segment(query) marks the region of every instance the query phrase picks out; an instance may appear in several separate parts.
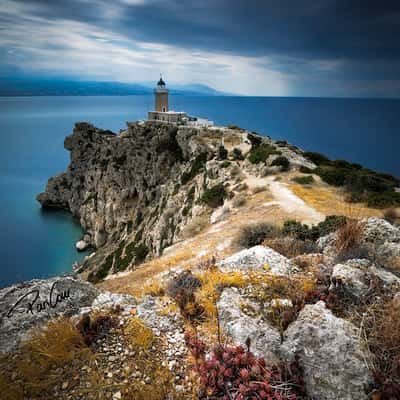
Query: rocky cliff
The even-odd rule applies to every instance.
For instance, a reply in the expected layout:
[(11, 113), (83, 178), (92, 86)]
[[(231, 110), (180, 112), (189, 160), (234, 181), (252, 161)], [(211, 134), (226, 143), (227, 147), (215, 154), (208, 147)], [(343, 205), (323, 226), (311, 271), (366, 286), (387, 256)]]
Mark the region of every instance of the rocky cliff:
[[(233, 168), (240, 166), (240, 174), (259, 168), (258, 164), (243, 160), (245, 155), (256, 148), (266, 148), (271, 154), (271, 160), (277, 157), (278, 151), (274, 155), (272, 140), (258, 136), (243, 129), (178, 127), (166, 124), (147, 122), (128, 123), (128, 128), (118, 134), (96, 128), (88, 123), (77, 123), (72, 134), (65, 139), (64, 147), (71, 153), (71, 161), (67, 171), (49, 180), (45, 192), (38, 195), (38, 201), (45, 207), (65, 208), (79, 219), (85, 234), (79, 246), (82, 250), (87, 244), (97, 250), (84, 264), (82, 270), (91, 271), (90, 279), (95, 281), (105, 277), (108, 273), (121, 271), (142, 261), (148, 256), (157, 255), (181, 237), (183, 228), (196, 217), (207, 214), (211, 207), (219, 206), (230, 194), (229, 186), (235, 183)], [(285, 154), (293, 165), (314, 165), (302, 157), (300, 151), (293, 146), (281, 145), (279, 154)], [(232, 163), (225, 160), (229, 155), (235, 159)], [(206, 191), (208, 198), (202, 201)]]

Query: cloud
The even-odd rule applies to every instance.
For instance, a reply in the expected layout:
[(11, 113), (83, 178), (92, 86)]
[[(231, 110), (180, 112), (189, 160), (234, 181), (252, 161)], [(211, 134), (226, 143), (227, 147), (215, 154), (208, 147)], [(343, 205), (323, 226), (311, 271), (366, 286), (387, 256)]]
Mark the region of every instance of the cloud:
[(240, 0), (205, 0), (198, 2), (147, 0), (83, 0), (56, 1), (52, 0), (3, 0), (0, 10), (0, 72), (19, 71), (24, 74), (61, 75), (83, 78), (141, 82), (154, 80), (161, 71), (172, 83), (205, 83), (223, 91), (251, 95), (284, 95), (396, 96), (400, 94), (397, 84), (387, 84), (400, 80), (400, 42), (394, 39), (400, 36), (400, 6), (397, 1), (387, 0), (384, 6), (372, 0), (345, 2), (337, 0), (303, 0), (295, 3), (290, 0), (255, 0), (251, 2)]

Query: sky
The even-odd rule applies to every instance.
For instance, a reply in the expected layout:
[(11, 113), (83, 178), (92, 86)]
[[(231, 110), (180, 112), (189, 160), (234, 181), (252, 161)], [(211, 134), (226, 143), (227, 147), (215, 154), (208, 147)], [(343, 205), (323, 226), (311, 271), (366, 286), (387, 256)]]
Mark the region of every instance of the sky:
[(243, 95), (274, 96), (400, 97), (400, 0), (199, 0), (195, 1), (169, 0), (0, 0), (0, 76), (68, 77), (73, 79), (146, 83), (156, 81), (161, 72), (168, 84), (204, 84), (225, 92)]

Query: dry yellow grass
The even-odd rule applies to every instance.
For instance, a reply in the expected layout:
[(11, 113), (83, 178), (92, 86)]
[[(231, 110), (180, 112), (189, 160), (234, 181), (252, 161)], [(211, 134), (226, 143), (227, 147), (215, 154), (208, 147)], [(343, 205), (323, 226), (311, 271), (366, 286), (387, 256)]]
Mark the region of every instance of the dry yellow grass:
[[(70, 383), (69, 388), (77, 382), (73, 379), (83, 366), (89, 366), (92, 370), (85, 378), (92, 383), (90, 389), (84, 389), (80, 387), (75, 387), (76, 395), (83, 395), (88, 392), (95, 393), (98, 399), (103, 399), (104, 394), (103, 389), (105, 385), (102, 374), (99, 370), (95, 355), (85, 344), (81, 335), (72, 323), (66, 319), (58, 319), (50, 322), (44, 329), (33, 329), (31, 339), (25, 343), (15, 357), (8, 360), (4, 359), (0, 361), (0, 367), (3, 376), (0, 382), (0, 388), (1, 398), (8, 399), (46, 399), (53, 398), (53, 391), (55, 387), (60, 386), (62, 382), (66, 381)], [(12, 383), (10, 379), (10, 374), (16, 373), (17, 377)]]
[(148, 349), (152, 343), (154, 339), (153, 332), (143, 321), (136, 317), (132, 317), (125, 328), (125, 332), (128, 342), (136, 348), (139, 347), (144, 350)]
[(349, 217), (366, 217), (375, 216), (382, 217), (382, 210), (368, 208), (364, 205), (359, 203), (346, 203), (342, 194), (339, 189), (327, 186), (321, 183), (317, 183), (311, 186), (306, 186), (290, 183), (289, 186), (292, 191), (306, 203), (318, 211), (326, 215), (345, 215)]

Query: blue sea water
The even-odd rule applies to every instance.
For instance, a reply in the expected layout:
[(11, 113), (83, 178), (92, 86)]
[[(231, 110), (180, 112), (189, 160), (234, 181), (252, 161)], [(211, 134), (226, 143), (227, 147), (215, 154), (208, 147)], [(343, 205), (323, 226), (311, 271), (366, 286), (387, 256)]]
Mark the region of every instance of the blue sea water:
[[(88, 121), (102, 128), (117, 131), (125, 126), (125, 122), (145, 118), (153, 103), (152, 96), (128, 96), (124, 97), (0, 97), (0, 253), (1, 257), (0, 278), (0, 287), (22, 280), (44, 277), (71, 270), (72, 263), (85, 255), (75, 252), (74, 245), (82, 233), (78, 224), (65, 212), (42, 212), (34, 197), (44, 189), (48, 178), (65, 170), (69, 161), (69, 153), (63, 149), (63, 138), (71, 132), (75, 121)], [(178, 111), (184, 110), (190, 114), (209, 118), (221, 125), (235, 124), (277, 139), (286, 140), (304, 149), (322, 152), (333, 158), (345, 159), (360, 163), (370, 168), (400, 176), (400, 100), (368, 100), (346, 99), (238, 97), (195, 97), (177, 96), (171, 100), (173, 108)]]

